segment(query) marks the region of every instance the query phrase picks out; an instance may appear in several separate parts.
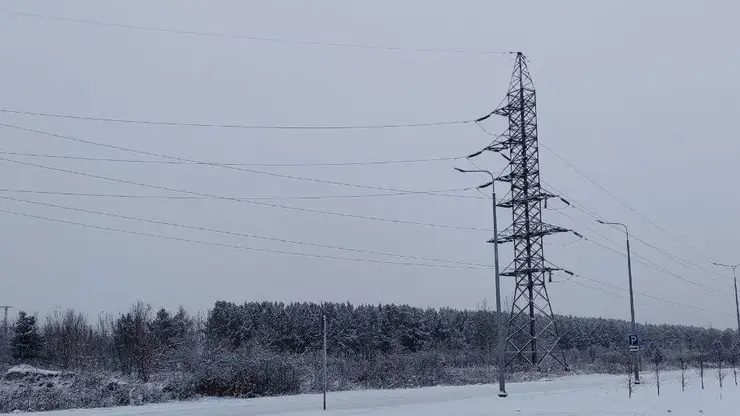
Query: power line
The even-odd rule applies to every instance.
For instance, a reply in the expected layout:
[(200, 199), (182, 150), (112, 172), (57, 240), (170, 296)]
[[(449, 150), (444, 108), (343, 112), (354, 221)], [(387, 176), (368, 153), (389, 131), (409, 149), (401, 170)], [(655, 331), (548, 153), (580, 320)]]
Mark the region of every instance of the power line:
[(381, 256), (385, 256), (418, 260), (429, 261), (437, 263), (447, 263), (474, 268), (490, 268), (490, 265), (481, 264), (408, 255), (403, 255), (392, 253), (378, 252), (367, 250), (329, 245), (270, 237), (253, 234), (244, 233), (201, 227), (142, 218), (67, 206), (40, 202), (10, 197), (0, 196), (0, 199), (47, 207), (108, 217), (165, 226), (215, 233), (225, 235), (243, 237), (289, 244), (309, 246), (317, 248), (329, 249)]
[[(503, 136), (507, 132), (504, 132), (497, 134), (492, 133), (489, 131), (484, 127), (482, 125), (479, 121), (476, 120), (475, 123), (481, 130), (490, 136), (494, 137), (494, 139), (485, 147), (487, 148), (494, 144), (499, 138)], [(505, 96), (504, 99), (506, 98)], [(502, 102), (503, 104), (503, 99)]]
[[(462, 157), (437, 157), (435, 158), (403, 159), (399, 160), (384, 160), (364, 161), (342, 162), (316, 163), (236, 163), (208, 162), (215, 164), (226, 166), (273, 167), (280, 168), (319, 167), (357, 166), (366, 165), (379, 165), (402, 164), (424, 163), (440, 161), (448, 161), (460, 159)], [(160, 164), (183, 165), (199, 165), (196, 163), (167, 160), (153, 160), (131, 159), (92, 157), (47, 154), (0, 151), (1, 154), (16, 156), (71, 160), (77, 160), (101, 162), (133, 163), (140, 164)]]
[[(652, 299), (671, 304), (682, 307), (701, 311), (711, 313), (720, 314), (728, 316), (734, 316), (734, 314), (719, 312), (695, 306), (689, 305), (679, 302), (666, 299), (645, 293), (639, 292), (635, 292), (636, 295), (641, 296)], [(580, 275), (575, 276), (597, 283), (601, 284), (623, 291), (629, 292), (629, 289), (623, 288), (619, 286), (599, 280)]]
[(87, 177), (116, 183), (120, 183), (152, 189), (208, 198), (242, 203), (266, 207), (333, 216), (374, 221), (379, 221), (393, 223), (438, 228), (453, 229), (467, 231), (480, 231), (491, 232), (490, 229), (439, 224), (366, 216), (305, 208), (264, 202), (253, 201), (186, 190), (138, 182), (87, 173), (59, 168), (10, 159), (0, 157), (0, 161), (52, 171), (65, 173), (77, 176)]
[[(477, 164), (470, 158), (466, 158), (467, 161), (474, 167), (479, 170), (486, 170), (482, 168)], [(487, 199), (491, 199), (491, 197), (486, 195), (479, 187), (474, 188), (483, 196)], [(502, 169), (496, 176), (496, 177), (500, 177), (507, 168), (508, 170), (509, 166), (507, 165), (502, 168)], [(504, 200), (511, 194), (511, 190), (510, 190), (502, 196), (498, 199), (500, 200)]]
[[(643, 257), (638, 255), (633, 252), (633, 260), (637, 263), (643, 265), (659, 272), (667, 276), (675, 278), (700, 288), (704, 290), (725, 296), (733, 296), (729, 294), (689, 279), (673, 272)], [(561, 215), (584, 227), (590, 231), (615, 245), (619, 246), (617, 243), (598, 232), (574, 219), (574, 218), (562, 212), (557, 212)], [(593, 244), (610, 251), (623, 257), (628, 257), (625, 253), (607, 246), (587, 237), (584, 237), (585, 240)]]
[[(48, 191), (24, 189), (0, 188), (0, 192), (30, 194), (82, 197), (114, 198), (125, 199), (166, 200), (202, 200), (213, 199), (208, 197), (188, 196), (154, 195), (120, 194), (102, 193), (69, 192), (63, 191)], [(430, 191), (410, 191), (406, 193), (389, 193), (346, 195), (315, 195), (264, 197), (234, 197), (234, 199), (247, 200), (324, 200), (366, 198), (393, 196), (424, 195), (430, 192), (457, 192), (468, 191), (474, 188), (455, 188), (451, 189)]]
[[(682, 258), (659, 247), (634, 234), (630, 233), (630, 238), (637, 241), (650, 248), (656, 251), (673, 262), (695, 273), (698, 273), (697, 269), (704, 273), (717, 276), (723, 279), (728, 277), (710, 269), (704, 267), (690, 260)], [(578, 210), (595, 219), (598, 219), (584, 210), (583, 204), (574, 204), (573, 207)]]
[[(299, 176), (262, 171), (235, 166), (229, 166), (177, 157), (153, 152), (143, 151), (135, 149), (82, 139), (75, 137), (62, 135), (0, 122), (0, 126), (47, 136), (70, 141), (96, 146), (128, 152), (194, 164), (203, 165), (256, 174), (266, 176), (324, 184), (357, 188), (386, 191), (401, 193), (409, 192), (408, 190), (388, 188), (374, 186), (318, 179)], [(448, 197), (468, 199), (482, 199), (478, 196), (428, 192), (418, 192), (424, 194)]]
[[(636, 261), (641, 264), (654, 269), (662, 273), (707, 290), (724, 295), (729, 296), (729, 294), (725, 293), (683, 277), (672, 272), (642, 257), (635, 255)], [(539, 143), (544, 147), (560, 158), (570, 166), (598, 186), (605, 192), (609, 193), (613, 198), (617, 198), (600, 185), (588, 177), (576, 167), (569, 162), (553, 152), (545, 144)], [(562, 215), (583, 226), (613, 244), (618, 245), (617, 243), (589, 227), (577, 221), (570, 216), (562, 212), (556, 211)], [(646, 242), (638, 237), (632, 236), (635, 239), (665, 254), (675, 261), (678, 257), (658, 248), (655, 246)], [(569, 199), (569, 203), (573, 203), (575, 208), (579, 205), (586, 209), (586, 207), (578, 203), (568, 196), (558, 190), (541, 179), (541, 182), (554, 190), (558, 193)], [(590, 239), (583, 238), (596, 245), (625, 257), (627, 255)], [(604, 220), (599, 214), (592, 210), (587, 211), (582, 209), (583, 212), (597, 220)], [(497, 136), (487, 130), (478, 122), (475, 124), (484, 132), (489, 135), (497, 138), (502, 135)], [(715, 272), (711, 273), (724, 277)], [(682, 266), (686, 267), (685, 265), (679, 262)], [(698, 268), (702, 267), (695, 264)], [(472, 161), (473, 165), (477, 167)]]
[(626, 297), (622, 296), (622, 295), (607, 291), (602, 289), (583, 282), (578, 281), (574, 280), (570, 280), (569, 282), (595, 290), (608, 295), (616, 297), (622, 299), (626, 299)]
[[(682, 258), (656, 246), (646, 241), (642, 238), (630, 232), (630, 237), (646, 246), (655, 250), (672, 261), (693, 272), (697, 272), (688, 265), (693, 266), (703, 272), (723, 278), (723, 279), (728, 277), (710, 269), (704, 267), (690, 260)], [(566, 194), (544, 181), (541, 182), (545, 184), (550, 188), (568, 199), (570, 206), (582, 212), (597, 221), (605, 221), (605, 218), (583, 204), (577, 201), (570, 196)], [(617, 227), (612, 225), (612, 229)], [(599, 234), (603, 238), (607, 238), (600, 234)]]
[[(115, 232), (166, 240), (177, 241), (210, 246), (228, 248), (267, 253), (315, 258), (381, 264), (409, 266), (434, 267), (454, 269), (459, 269), (478, 270), (479, 268), (474, 268), (441, 264), (430, 264), (407, 262), (397, 262), (381, 260), (356, 258), (327, 255), (318, 255), (300, 252), (292, 252), (260, 248), (198, 240), (167, 236), (110, 227), (101, 226), (43, 216), (2, 209), (0, 209), (0, 212), (18, 216), (43, 220), (58, 223), (93, 229)], [(481, 271), (486, 269), (480, 268)]]
[(567, 242), (558, 244), (548, 243), (546, 244), (550, 247), (564, 247), (569, 246), (582, 240), (582, 238), (576, 238), (572, 240)]
[[(645, 293), (635, 291), (634, 293), (639, 296), (683, 307), (710, 313), (719, 313), (728, 316), (734, 316), (733, 314), (720, 312), (685, 304), (679, 302), (666, 299)], [(574, 277), (584, 279), (610, 287), (623, 291), (629, 292), (629, 289), (621, 287), (617, 285), (588, 277), (580, 274), (575, 274)], [(576, 280), (570, 280), (570, 279), (564, 282), (571, 282), (585, 286), (601, 292), (615, 296), (616, 296), (622, 299), (626, 299), (626, 297), (598, 288)]]
[(229, 129), (264, 130), (358, 130), (404, 128), (430, 127), (463, 124), (474, 122), (476, 119), (436, 121), (430, 122), (406, 123), (376, 124), (341, 125), (257, 125), (235, 124), (223, 124), (192, 122), (183, 122), (159, 120), (129, 119), (84, 116), (26, 111), (0, 108), (0, 112), (12, 114), (18, 114), (54, 118), (113, 123), (148, 125)]
[[(719, 312), (714, 311), (688, 305), (681, 304), (677, 302), (655, 297), (650, 295), (645, 296), (644, 294), (640, 294), (640, 296), (644, 296), (648, 298), (657, 300), (677, 306), (698, 310), (709, 313), (717, 314), (718, 313), (724, 315), (730, 316), (731, 314)], [(625, 300), (628, 298), (617, 293), (611, 292), (595, 286), (586, 283), (581, 281), (573, 280), (569, 280), (564, 283), (573, 283), (596, 291)], [(650, 305), (649, 303), (642, 302), (646, 305)], [(584, 277), (579, 275), (576, 277)], [(618, 288), (622, 291), (624, 289)], [(594, 280), (593, 278), (588, 280)]]
[(545, 144), (540, 142), (540, 145), (566, 164), (605, 193), (611, 197), (657, 229), (669, 236), (678, 242), (698, 253), (710, 261), (712, 261), (712, 257), (693, 246), (654, 222), (642, 214), (608, 190), (603, 186), (586, 174), (572, 163), (554, 151)]
[(506, 55), (514, 53), (509, 51), (478, 50), (472, 49), (440, 48), (413, 48), (363, 44), (327, 42), (308, 41), (282, 38), (209, 32), (185, 30), (134, 25), (54, 16), (4, 10), (0, 10), (9, 15), (84, 24), (137, 30), (154, 32), (222, 38), (246, 40), (287, 44), (310, 46), (341, 48), (367, 49), (406, 52), (441, 53), (469, 54), (480, 55)]

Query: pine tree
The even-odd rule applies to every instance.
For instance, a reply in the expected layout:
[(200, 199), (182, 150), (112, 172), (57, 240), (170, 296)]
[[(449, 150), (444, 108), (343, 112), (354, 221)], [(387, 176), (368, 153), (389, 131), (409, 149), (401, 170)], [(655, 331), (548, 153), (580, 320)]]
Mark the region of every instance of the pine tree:
[(38, 357), (42, 348), (42, 340), (36, 320), (35, 316), (29, 316), (24, 312), (20, 310), (17, 322), (13, 325), (14, 336), (11, 342), (11, 347), (13, 352), (13, 356), (21, 361), (32, 360)]
[(152, 324), (154, 335), (157, 340), (159, 346), (164, 350), (169, 350), (174, 348), (175, 339), (177, 335), (174, 320), (170, 313), (166, 309), (162, 308), (157, 313)]

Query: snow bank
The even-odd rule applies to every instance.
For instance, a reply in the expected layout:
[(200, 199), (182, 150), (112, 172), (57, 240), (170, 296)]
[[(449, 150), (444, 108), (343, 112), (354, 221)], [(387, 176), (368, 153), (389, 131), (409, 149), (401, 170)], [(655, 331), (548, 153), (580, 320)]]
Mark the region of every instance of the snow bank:
[(51, 377), (58, 377), (64, 375), (62, 372), (49, 370), (41, 369), (28, 365), (20, 365), (14, 366), (7, 370), (4, 378), (7, 380), (15, 380), (25, 378), (29, 376), (34, 376), (46, 378)]
[[(42, 413), (37, 416), (137, 416), (143, 414), (161, 416), (321, 416), (325, 415), (346, 416), (366, 415), (371, 416), (445, 416), (454, 415), (477, 416), (560, 416), (568, 415), (589, 416), (642, 416), (646, 415), (697, 416), (736, 416), (740, 407), (740, 388), (729, 382), (720, 390), (716, 379), (707, 377), (706, 389), (702, 390), (696, 375), (692, 374), (693, 381), (683, 393), (674, 371), (661, 374), (661, 396), (657, 396), (654, 378), (649, 374), (644, 374), (644, 384), (638, 386), (633, 397), (629, 400), (624, 376), (591, 375), (587, 376), (571, 376), (545, 381), (508, 384), (509, 397), (501, 399), (496, 396), (496, 386), (488, 385), (456, 387), (435, 387), (418, 389), (361, 391), (330, 393), (328, 399), (329, 412), (321, 411), (321, 395), (304, 395), (247, 400), (237, 399), (210, 399), (185, 403), (175, 403), (111, 409), (102, 412), (98, 409)], [(724, 392), (724, 398), (720, 398), (720, 391)]]
[(114, 374), (94, 372), (71, 373), (39, 369), (31, 366), (17, 366), (10, 369), (0, 381), (0, 413), (19, 411), (46, 411), (55, 409), (96, 408), (137, 405), (187, 399), (194, 394), (191, 386), (186, 381), (154, 382), (144, 383), (132, 377), (123, 379)]

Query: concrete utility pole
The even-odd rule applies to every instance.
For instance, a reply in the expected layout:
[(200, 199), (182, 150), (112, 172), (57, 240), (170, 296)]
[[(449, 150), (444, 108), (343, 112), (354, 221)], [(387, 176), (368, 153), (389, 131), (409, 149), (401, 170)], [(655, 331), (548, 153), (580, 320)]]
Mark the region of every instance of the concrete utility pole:
[(717, 266), (731, 268), (733, 272), (734, 285), (735, 293), (735, 298), (737, 317), (738, 333), (740, 336), (740, 303), (738, 300), (738, 289), (736, 271), (737, 268), (740, 267), (740, 264), (732, 265), (724, 264), (713, 262), (712, 263)]
[[(600, 224), (620, 226), (624, 228), (626, 237), (628, 272), (629, 289), (630, 299), (631, 325), (632, 335), (637, 336), (637, 331), (635, 318), (634, 297), (631, 263), (631, 255), (629, 233), (627, 226), (625, 224), (616, 222), (608, 222), (600, 220), (597, 220)], [(634, 361), (635, 384), (640, 384), (640, 378), (638, 361), (636, 358)], [(639, 357), (639, 349), (633, 353)]]
[(499, 262), (498, 244), (499, 246), (496, 207), (496, 201), (495, 182), (496, 178), (490, 171), (484, 170), (467, 170), (454, 168), (461, 173), (484, 173), (490, 175), (491, 181), (477, 188), (482, 189), (490, 186), (492, 190), (493, 239), (492, 242), (494, 246), (494, 266), (495, 282), (496, 302), (498, 322), (498, 356), (497, 358), (499, 386), (498, 397), (505, 397), (508, 395), (505, 388), (505, 369), (506, 365), (505, 358), (505, 352), (504, 321), (501, 306)]
[(8, 310), (12, 308), (12, 306), (8, 306), (7, 305), (3, 306), (0, 306), (0, 308), (4, 309), (3, 331), (3, 335), (7, 338), (8, 330)]

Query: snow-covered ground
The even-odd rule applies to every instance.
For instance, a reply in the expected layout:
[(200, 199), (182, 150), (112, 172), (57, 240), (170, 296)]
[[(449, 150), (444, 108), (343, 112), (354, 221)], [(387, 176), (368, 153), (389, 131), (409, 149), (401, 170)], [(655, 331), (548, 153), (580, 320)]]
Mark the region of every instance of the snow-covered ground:
[(249, 416), (264, 415), (281, 416), (358, 415), (401, 416), (422, 415), (509, 416), (513, 415), (532, 416), (589, 416), (698, 415), (727, 416), (740, 414), (740, 387), (735, 386), (731, 373), (726, 380), (721, 400), (719, 386), (714, 374), (708, 373), (705, 379), (706, 389), (702, 391), (698, 375), (692, 372), (690, 384), (682, 393), (677, 372), (661, 374), (661, 397), (657, 396), (654, 380), (651, 375), (645, 374), (643, 383), (629, 400), (624, 378), (619, 376), (597, 375), (573, 376), (557, 379), (508, 385), (509, 398), (497, 398), (495, 386), (486, 385), (455, 387), (445, 387), (384, 391), (360, 391), (331, 393), (328, 397), (329, 412), (321, 411), (321, 395), (307, 395), (247, 400), (227, 399), (210, 399), (191, 402), (119, 408), (63, 411), (33, 414), (51, 416), (132, 416), (136, 415), (149, 416)]

